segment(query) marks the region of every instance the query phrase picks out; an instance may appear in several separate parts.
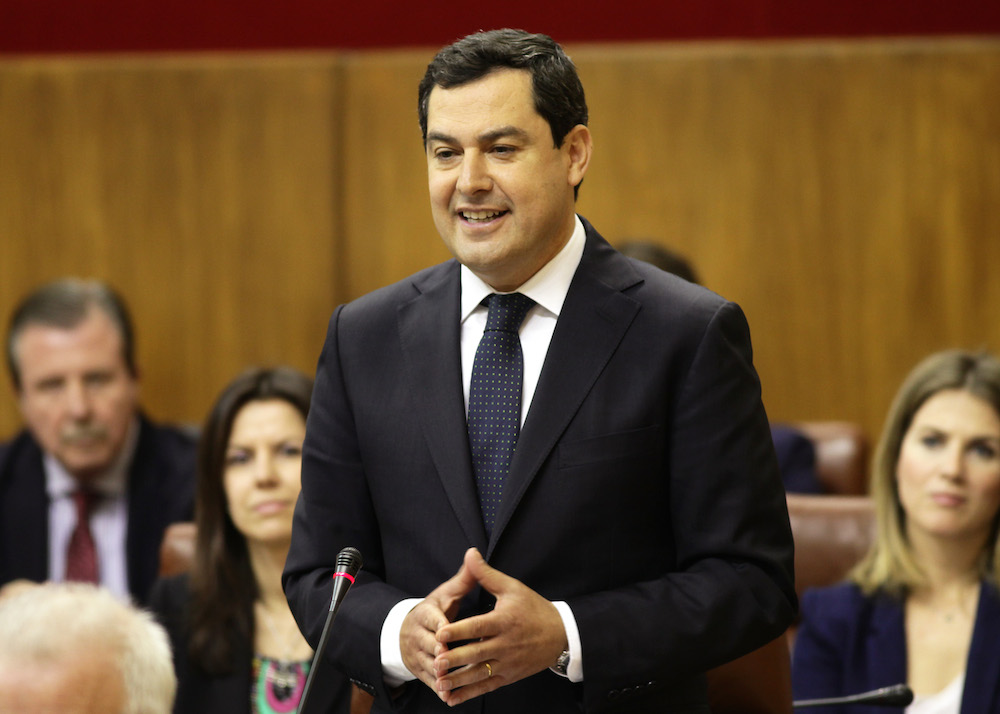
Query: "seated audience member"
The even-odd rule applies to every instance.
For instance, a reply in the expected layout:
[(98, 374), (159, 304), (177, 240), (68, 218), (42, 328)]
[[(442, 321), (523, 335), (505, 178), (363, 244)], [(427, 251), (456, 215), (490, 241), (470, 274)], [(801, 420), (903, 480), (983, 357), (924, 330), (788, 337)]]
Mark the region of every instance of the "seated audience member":
[[(772, 436), (783, 484), (787, 492), (808, 493), (821, 493), (822, 489), (816, 473), (814, 444), (806, 435), (790, 426), (774, 424), (772, 428)], [(695, 284), (701, 284), (695, 267), (686, 257), (675, 251), (650, 240), (628, 240), (618, 246), (619, 252), (631, 258), (646, 262)]]
[(782, 424), (771, 424), (771, 434), (778, 460), (779, 469), (786, 492), (813, 494), (819, 494), (823, 492), (816, 470), (816, 449), (811, 439), (796, 428)]
[[(292, 617), (283, 592), (280, 578), (290, 542), (293, 510), (300, 491), (301, 452), (313, 381), (294, 369), (280, 368), (251, 370), (236, 378), (222, 391), (205, 422), (199, 447), (196, 507), (197, 543), (191, 573), (158, 581), (151, 596), (151, 606), (170, 632), (179, 684), (175, 711), (179, 714), (261, 714), (296, 710), (313, 653)], [(346, 678), (332, 670), (316, 678), (310, 700), (318, 712), (348, 711), (350, 688)]]
[(105, 589), (82, 583), (49, 583), (24, 587), (7, 586), (0, 597), (0, 714), (170, 714), (176, 686), (167, 635), (149, 614), (124, 603)]
[(192, 518), (195, 449), (194, 440), (180, 431), (151, 423), (139, 410), (139, 376), (135, 360), (132, 323), (123, 300), (111, 289), (100, 282), (64, 279), (43, 286), (25, 298), (13, 312), (6, 339), (7, 358), (14, 387), (26, 428), (9, 443), (0, 444), (0, 585), (19, 578), (34, 581), (80, 580), (101, 584), (120, 597), (132, 597), (142, 603), (157, 575), (159, 546), (167, 525)]
[(676, 275), (692, 283), (701, 284), (697, 273), (693, 265), (686, 257), (675, 251), (650, 240), (629, 240), (620, 244), (617, 249), (624, 255), (653, 265), (665, 271)]
[[(876, 450), (871, 486), (878, 529), (872, 547), (844, 584), (806, 592), (802, 600), (802, 619), (793, 653), (793, 688), (797, 699), (847, 695), (907, 682), (917, 697), (907, 712), (944, 714), (997, 712), (1000, 701), (1000, 615), (998, 525), (1000, 514), (1000, 361), (990, 355), (948, 350), (925, 359), (909, 374), (895, 399)], [(859, 706), (823, 709), (844, 714), (880, 711)]]

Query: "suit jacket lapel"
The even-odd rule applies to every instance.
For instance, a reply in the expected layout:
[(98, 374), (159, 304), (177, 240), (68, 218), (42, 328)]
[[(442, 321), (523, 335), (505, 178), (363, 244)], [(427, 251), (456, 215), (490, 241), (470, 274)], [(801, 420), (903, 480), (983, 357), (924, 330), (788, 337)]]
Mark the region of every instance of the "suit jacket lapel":
[(35, 440), (23, 432), (10, 447), (13, 453), (8, 472), (0, 477), (8, 479), (8, 483), (3, 484), (3, 502), (0, 507), (2, 513), (0, 539), (3, 551), (0, 555), (0, 576), (11, 579), (24, 578), (40, 582), (48, 579), (49, 557), (48, 533), (49, 523), (49, 503), (46, 491), (46, 478), (43, 463), (43, 453)]
[(141, 414), (135, 424), (139, 431), (133, 456), (129, 466), (127, 493), (128, 523), (125, 553), (126, 557), (129, 589), (132, 594), (140, 599), (144, 599), (148, 588), (156, 578), (158, 568), (159, 530), (151, 526), (150, 522), (158, 511), (159, 489), (163, 482), (162, 471), (164, 464), (156, 457), (152, 442), (152, 426)]
[(452, 260), (443, 271), (414, 283), (420, 295), (399, 307), (398, 322), (403, 354), (418, 411), (416, 417), (421, 424), (432, 459), (448, 498), (470, 543), (484, 550), (486, 545), (486, 536), (473, 475), (464, 408), (459, 332), (460, 281), (458, 264)]
[(556, 326), (530, 408), (519, 436), (489, 547), (491, 552), (526, 491), (620, 343), (640, 307), (636, 301), (622, 293), (623, 289), (637, 283), (640, 279), (627, 260), (614, 251), (585, 220), (587, 243), (583, 257), (572, 282)]
[[(1000, 660), (996, 656), (996, 644), (1000, 639), (1000, 595), (994, 587), (984, 583), (981, 594), (968, 659), (961, 708), (962, 714), (992, 714), (1000, 701)], [(883, 595), (876, 600), (871, 620), (872, 630), (868, 644), (868, 659), (871, 669), (871, 686), (876, 687), (905, 682), (907, 673), (905, 624), (902, 604)]]
[[(906, 682), (907, 676), (906, 651), (906, 641), (903, 606), (900, 601), (887, 595), (878, 595), (875, 599), (871, 616), (871, 631), (867, 644), (867, 657), (870, 667), (870, 689)], [(860, 692), (844, 692), (844, 694), (856, 694)]]
[(1000, 659), (996, 655), (997, 644), (1000, 640), (1000, 595), (994, 586), (984, 582), (982, 587), (968, 660), (961, 709), (962, 714), (989, 714), (997, 711), (1000, 704)]

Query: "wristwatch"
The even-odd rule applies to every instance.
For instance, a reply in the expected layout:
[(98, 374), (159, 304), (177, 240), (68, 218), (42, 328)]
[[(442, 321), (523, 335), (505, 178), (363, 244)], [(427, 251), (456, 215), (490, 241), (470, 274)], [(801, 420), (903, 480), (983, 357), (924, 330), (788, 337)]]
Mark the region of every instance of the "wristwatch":
[(555, 672), (566, 677), (570, 661), (570, 651), (567, 649), (560, 654), (555, 664), (552, 668)]

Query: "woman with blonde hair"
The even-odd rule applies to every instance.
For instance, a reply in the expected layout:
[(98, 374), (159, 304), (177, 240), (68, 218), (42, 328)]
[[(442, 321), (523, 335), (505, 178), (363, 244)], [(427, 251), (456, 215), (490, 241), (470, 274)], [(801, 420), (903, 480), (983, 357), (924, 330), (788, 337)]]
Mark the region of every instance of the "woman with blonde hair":
[[(1000, 613), (998, 527), (1000, 520), (1000, 362), (990, 354), (947, 351), (932, 355), (916, 366), (902, 385), (891, 408), (874, 459), (871, 488), (877, 526), (873, 546), (843, 584), (807, 592), (801, 602), (802, 621), (793, 651), (793, 688), (797, 700), (847, 695), (905, 682), (916, 694), (907, 714), (966, 714), (1000, 712)], [(826, 707), (825, 711), (855, 714), (880, 710), (863, 706)]]

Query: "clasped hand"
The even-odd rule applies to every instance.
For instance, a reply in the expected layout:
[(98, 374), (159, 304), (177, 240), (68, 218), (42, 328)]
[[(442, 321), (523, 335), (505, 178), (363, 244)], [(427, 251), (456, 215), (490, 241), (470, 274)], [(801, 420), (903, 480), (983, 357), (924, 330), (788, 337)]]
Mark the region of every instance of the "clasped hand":
[[(519, 581), (489, 566), (476, 548), (470, 548), (465, 554), (461, 568), (454, 576), (436, 588), (405, 617), (400, 634), (400, 644), (404, 665), (421, 681), (433, 690), (450, 707), (517, 681), (550, 667), (567, 644), (563, 622), (554, 605)], [(460, 602), (478, 583), (496, 598), (496, 605), (491, 612), (453, 622)], [(448, 649), (448, 642), (468, 642), (452, 649)]]

